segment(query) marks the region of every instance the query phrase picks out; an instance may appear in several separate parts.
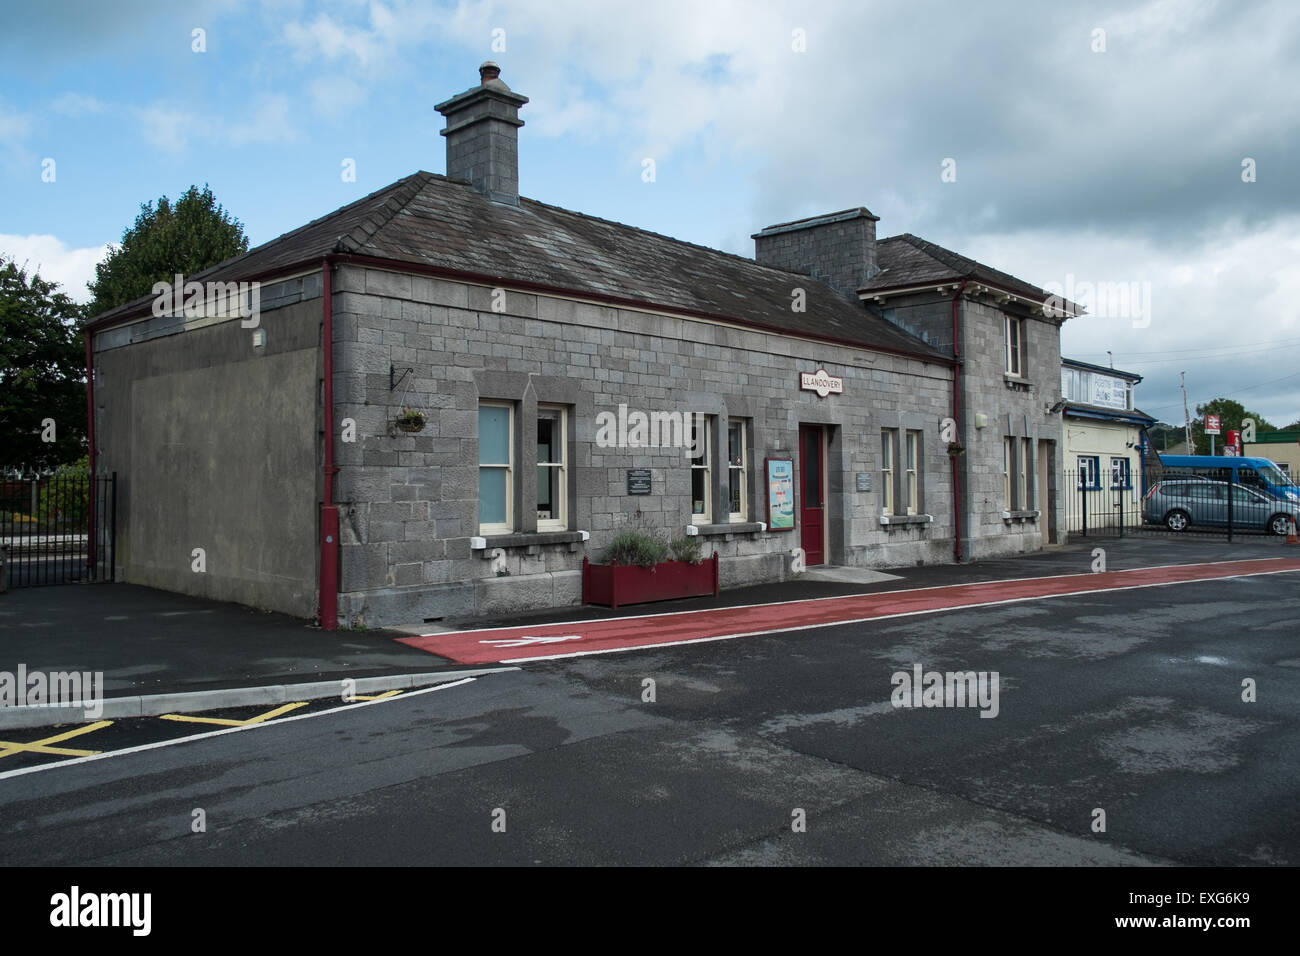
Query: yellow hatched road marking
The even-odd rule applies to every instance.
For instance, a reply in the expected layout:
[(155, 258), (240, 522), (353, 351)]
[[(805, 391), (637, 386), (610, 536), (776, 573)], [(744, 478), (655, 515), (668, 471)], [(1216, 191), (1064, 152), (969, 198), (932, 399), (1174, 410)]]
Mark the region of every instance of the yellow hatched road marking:
[(246, 720), (241, 720), (173, 714), (160, 715), (161, 719), (183, 722), (202, 723), (224, 726), (248, 726), (264, 722), (301, 707), (306, 706), (308, 702), (304, 701), (286, 704), (271, 711)]
[(48, 745), (67, 740), (111, 725), (113, 721), (103, 720), (30, 743), (23, 743), (0, 741), (0, 759), (20, 752), (28, 752), (62, 756), (92, 756), (101, 751), (53, 747)]
[(381, 694), (368, 696), (364, 695), (353, 695), (347, 698), (345, 702), (364, 701), (370, 701), (384, 699), (401, 694), (402, 690), (391, 690)]

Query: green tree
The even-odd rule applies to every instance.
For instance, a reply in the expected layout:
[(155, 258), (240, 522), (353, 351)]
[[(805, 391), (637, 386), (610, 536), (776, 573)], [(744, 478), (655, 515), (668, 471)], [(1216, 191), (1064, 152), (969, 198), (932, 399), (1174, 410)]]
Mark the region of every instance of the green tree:
[(51, 479), (46, 481), (40, 488), (36, 513), (33, 517), (41, 523), (40, 531), (53, 531), (87, 528), (89, 516), (90, 474), (89, 458), (87, 454), (73, 463), (59, 466)]
[(1220, 435), (1215, 436), (1214, 448), (1216, 453), (1220, 453), (1229, 430), (1240, 430), (1244, 418), (1254, 418), (1256, 434), (1279, 430), (1261, 415), (1248, 410), (1239, 402), (1226, 398), (1217, 398), (1209, 402), (1197, 405), (1195, 411), (1196, 417), (1192, 423), (1192, 431), (1195, 454), (1206, 455), (1210, 453), (1211, 437), (1204, 432), (1204, 417), (1208, 414), (1218, 415), (1220, 419)]
[(0, 466), (45, 470), (76, 459), (84, 453), (86, 414), (83, 342), (77, 328), (83, 312), (57, 285), (0, 256)]
[(202, 190), (192, 185), (173, 205), (164, 194), (156, 203), (143, 203), (134, 225), (125, 231), (120, 245), (111, 247), (105, 260), (96, 266), (96, 279), (87, 285), (93, 297), (86, 314), (93, 316), (151, 293), (153, 285), (159, 281), (171, 281), (176, 274), (188, 276), (248, 250), (248, 240), (239, 221), (231, 217), (217, 201), (206, 183)]

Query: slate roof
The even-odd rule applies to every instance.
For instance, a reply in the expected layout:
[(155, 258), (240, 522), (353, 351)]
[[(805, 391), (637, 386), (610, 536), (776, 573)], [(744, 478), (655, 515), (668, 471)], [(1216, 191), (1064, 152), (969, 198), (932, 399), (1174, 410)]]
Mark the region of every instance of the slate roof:
[(1050, 293), (1006, 273), (908, 233), (877, 240), (877, 264), (880, 270), (859, 291), (884, 290), (931, 283), (967, 279), (981, 281), (1036, 300), (1046, 299)]
[[(510, 281), (535, 284), (737, 320), (781, 332), (828, 337), (868, 347), (911, 353), (945, 362), (951, 360), (931, 346), (807, 276), (758, 264), (753, 260), (523, 198), (517, 207), (488, 201), (465, 182), (421, 171), (291, 232), (188, 278), (203, 282), (261, 278), (334, 252), (373, 256)], [(138, 313), (153, 300), (149, 295), (90, 320), (99, 327)], [(806, 312), (790, 309), (795, 287), (806, 289)]]

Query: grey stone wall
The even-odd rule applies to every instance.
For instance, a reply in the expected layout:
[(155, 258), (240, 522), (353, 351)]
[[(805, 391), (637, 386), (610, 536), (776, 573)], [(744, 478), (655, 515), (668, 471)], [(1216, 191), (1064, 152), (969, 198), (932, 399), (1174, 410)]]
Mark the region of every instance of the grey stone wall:
[[(356, 418), (359, 440), (338, 446), (342, 560), (340, 619), (370, 626), (472, 616), (578, 602), (582, 556), (598, 560), (615, 532), (632, 525), (680, 535), (691, 521), (689, 457), (682, 448), (599, 448), (596, 444), (597, 415), (625, 404), (634, 410), (698, 412), (714, 417), (714, 461), (724, 462), (727, 421), (740, 418), (749, 431), (748, 514), (751, 522), (765, 521), (764, 457), (795, 456), (800, 422), (828, 426), (828, 563), (868, 566), (951, 560), (952, 511), (946, 455), (937, 438), (938, 422), (950, 406), (950, 369), (910, 358), (794, 340), (702, 321), (509, 291), (502, 314), (492, 311), (492, 290), (438, 279), (346, 266), (336, 270), (337, 415)], [(518, 535), (472, 552), (469, 539), (478, 534), (477, 408), (486, 398), (513, 402), (522, 422), (538, 404), (554, 403), (571, 408), (569, 536), (537, 535), (528, 480), (517, 483)], [(878, 473), (880, 430), (903, 419), (926, 432), (922, 472), (932, 524), (882, 527), (879, 490), (856, 492), (855, 473)], [(719, 551), (723, 586), (778, 580), (787, 574), (799, 535), (726, 525), (701, 529), (707, 551)], [(798, 389), (798, 373), (821, 367), (845, 380), (845, 393), (824, 398)], [(425, 408), (428, 425), (418, 435), (390, 434), (389, 423), (403, 403)], [(626, 492), (627, 469), (650, 468), (653, 494), (630, 497)], [(712, 491), (714, 503), (728, 500), (727, 474), (717, 466)], [(396, 392), (389, 389), (389, 366), (414, 369)], [(528, 462), (533, 449), (522, 427), (516, 447), (516, 462)], [(491, 555), (498, 546), (509, 575), (498, 575)]]
[[(280, 285), (266, 288), (260, 322), (267, 344), (255, 349), (251, 330), (238, 321), (172, 323), (170, 333), (159, 332), (160, 320), (140, 322), (134, 345), (128, 329), (96, 335), (95, 372), (95, 425), (98, 473), (118, 472), (116, 574), (124, 581), (307, 617), (314, 616), (317, 602), (316, 532), (318, 521), (320, 337), (321, 305), (318, 277), (304, 301), (301, 280), (292, 296)], [(193, 549), (203, 548), (206, 571), (193, 571)], [(284, 306), (266, 310), (267, 300)]]
[[(1016, 510), (1043, 510), (1039, 519), (1004, 519), (1003, 441), (1006, 436), (1031, 439), (1034, 456), (1039, 453), (1040, 441), (1052, 442), (1051, 475), (1060, 474), (1061, 418), (1047, 411), (1060, 397), (1059, 327), (1030, 309), (997, 304), (985, 298), (963, 298), (961, 322), (965, 360), (962, 367), (966, 473), (971, 505), (970, 523), (966, 531), (970, 558), (1038, 549), (1042, 544), (1043, 531), (1053, 523), (1048, 504), (1056, 513), (1056, 527), (1064, 528), (1064, 504), (1058, 493), (1054, 502), (1046, 489), (1038, 488), (1037, 461), (1030, 461), (1030, 500)], [(1024, 383), (1013, 381), (1005, 373), (1003, 318), (1007, 313), (1022, 319), (1025, 344)], [(985, 415), (985, 427), (976, 426), (976, 415)]]

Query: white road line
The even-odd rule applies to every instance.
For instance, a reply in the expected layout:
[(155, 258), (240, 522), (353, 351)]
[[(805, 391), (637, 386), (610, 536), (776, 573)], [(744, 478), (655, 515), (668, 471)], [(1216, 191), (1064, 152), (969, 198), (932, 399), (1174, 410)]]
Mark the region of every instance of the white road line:
[(1273, 571), (1243, 572), (1215, 578), (1205, 578), (1187, 581), (1154, 582), (1145, 584), (1068, 592), (1057, 594), (1035, 595), (993, 601), (925, 609), (859, 618), (736, 633), (648, 644), (642, 644), (550, 655), (503, 660), (498, 663), (520, 664), (541, 661), (678, 646), (831, 627), (928, 614), (932, 614), (1063, 597), (1105, 594), (1118, 591), (1228, 580), (1236, 578), (1300, 572), (1300, 568)]
[(275, 726), (290, 722), (323, 716), (357, 708), (393, 702), (474, 682), (477, 678), (472, 677), (449, 683), (440, 684), (390, 697), (344, 705), (326, 710), (288, 716), (261, 723), (222, 729), (171, 740), (161, 741), (93, 755), (27, 767), (0, 773), (0, 780), (7, 778), (156, 749), (251, 730)]
[[(786, 601), (663, 612), (652, 614), (621, 616), (553, 622), (478, 628), (412, 636), (436, 638), (486, 632), (539, 629), (546, 627), (573, 627), (609, 620), (632, 621), (661, 617), (780, 606), (790, 604), (807, 604), (889, 594), (913, 593), (932, 590), (1044, 580), (1093, 577), (1092, 571), (1075, 573), (980, 581), (910, 588), (889, 589), (815, 598), (794, 599)], [(1102, 572), (1118, 574), (1173, 568), (1187, 568), (1210, 567), (1229, 561), (1148, 566)], [(1276, 561), (1280, 558), (1250, 558), (1246, 559), (1232, 559), (1232, 563), (1245, 563), (1257, 561)], [(1242, 572), (1217, 579), (1212, 578), (1203, 580), (1218, 580), (1261, 573), (1287, 573), (1283, 572)], [(1125, 588), (1113, 588), (1107, 590), (1119, 590)]]

